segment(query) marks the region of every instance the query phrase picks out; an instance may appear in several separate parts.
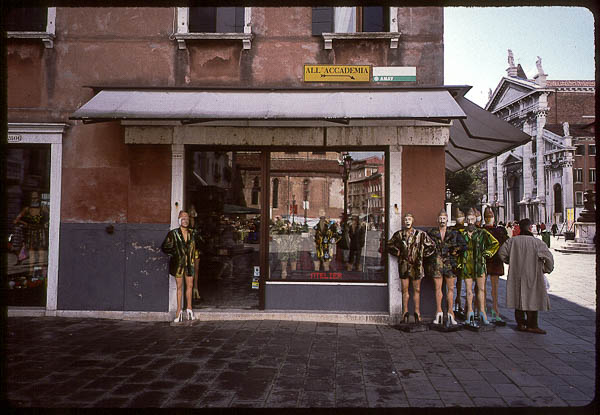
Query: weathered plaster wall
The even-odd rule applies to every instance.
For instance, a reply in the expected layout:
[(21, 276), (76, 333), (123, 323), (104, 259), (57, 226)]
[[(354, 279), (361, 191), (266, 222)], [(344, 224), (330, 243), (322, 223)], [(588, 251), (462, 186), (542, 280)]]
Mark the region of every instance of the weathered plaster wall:
[(436, 226), (438, 212), (444, 207), (445, 187), (445, 155), (443, 147), (431, 146), (404, 146), (402, 152), (402, 214), (410, 212), (415, 216), (415, 226)]

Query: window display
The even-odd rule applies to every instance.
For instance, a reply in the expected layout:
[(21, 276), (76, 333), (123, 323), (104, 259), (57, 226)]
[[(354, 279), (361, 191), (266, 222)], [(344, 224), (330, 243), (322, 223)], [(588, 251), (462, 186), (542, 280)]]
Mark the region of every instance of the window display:
[(271, 152), (270, 174), (272, 198), (269, 243), (269, 280), (320, 281), (386, 281), (382, 248), (385, 241), (384, 217), (385, 161), (384, 152)]

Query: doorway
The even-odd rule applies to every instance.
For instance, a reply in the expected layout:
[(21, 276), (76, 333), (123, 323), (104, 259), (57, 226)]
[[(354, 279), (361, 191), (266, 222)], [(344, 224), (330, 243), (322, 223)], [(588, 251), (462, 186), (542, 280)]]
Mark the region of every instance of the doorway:
[(49, 245), (50, 201), (50, 145), (33, 145), (13, 146), (7, 147), (6, 160), (6, 210), (5, 225), (8, 232), (8, 244), (5, 254), (7, 270), (3, 280), (2, 289), (7, 306), (45, 307), (47, 294)]
[(187, 145), (185, 159), (185, 208), (190, 216), (190, 226), (194, 227), (200, 235), (202, 251), (199, 263), (199, 271), (196, 283), (199, 296), (194, 292), (193, 301), (193, 308), (221, 308), (254, 309), (259, 308), (260, 238), (262, 189), (261, 184), (262, 172), (260, 151), (209, 151)]

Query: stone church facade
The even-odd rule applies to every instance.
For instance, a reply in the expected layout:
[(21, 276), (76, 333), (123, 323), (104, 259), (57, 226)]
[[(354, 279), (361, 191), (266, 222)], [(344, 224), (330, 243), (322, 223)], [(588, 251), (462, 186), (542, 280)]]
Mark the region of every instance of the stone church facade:
[(587, 172), (577, 166), (582, 163), (589, 167), (595, 165), (594, 126), (595, 102), (595, 82), (586, 80), (550, 80), (544, 72), (539, 56), (536, 64), (538, 73), (532, 78), (527, 77), (520, 64), (514, 65), (513, 52), (509, 50), (507, 76), (502, 78), (494, 92), (490, 91), (489, 100), (485, 109), (517, 127), (532, 137), (531, 141), (488, 160), (480, 166), (487, 185), (487, 199), (484, 204), (491, 206), (496, 213), (497, 220), (506, 222), (528, 217), (536, 223), (556, 223), (560, 228), (570, 217), (566, 217), (570, 209), (574, 219), (583, 207), (583, 198), (577, 199), (576, 189), (595, 190), (595, 169), (589, 168)]

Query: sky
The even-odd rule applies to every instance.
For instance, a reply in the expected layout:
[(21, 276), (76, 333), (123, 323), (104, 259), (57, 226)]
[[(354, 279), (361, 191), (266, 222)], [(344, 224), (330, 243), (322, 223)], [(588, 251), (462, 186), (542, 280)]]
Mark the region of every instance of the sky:
[(594, 41), (594, 23), (593, 14), (587, 9), (580, 7), (455, 7), (444, 9), (444, 85), (469, 85), (473, 87), (465, 97), (484, 108), (488, 100), (488, 88), (495, 90), (508, 67), (508, 48), (513, 51), (515, 65), (520, 63), (526, 74), (530, 79), (537, 73), (536, 62), (538, 55), (542, 60), (542, 66), (549, 80), (595, 80)]

